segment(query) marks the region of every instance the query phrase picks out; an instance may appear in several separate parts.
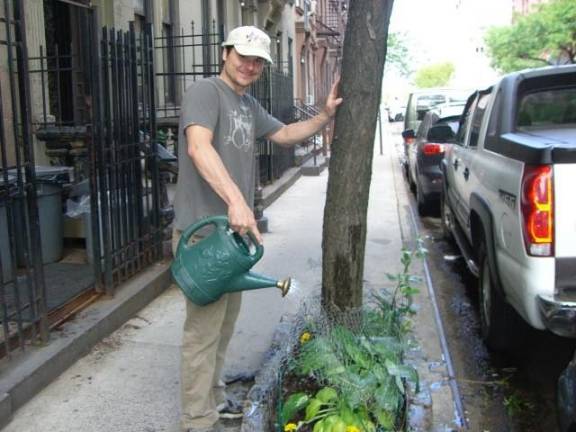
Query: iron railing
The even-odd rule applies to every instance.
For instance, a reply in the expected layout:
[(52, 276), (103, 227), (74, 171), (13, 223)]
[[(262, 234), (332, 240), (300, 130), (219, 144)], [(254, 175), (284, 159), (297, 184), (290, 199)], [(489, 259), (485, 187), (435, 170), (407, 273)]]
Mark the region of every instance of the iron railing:
[[(46, 289), (44, 283), (40, 234), (40, 222), (38, 213), (36, 181), (31, 131), (31, 105), (29, 79), (27, 71), (27, 53), (24, 15), (21, 2), (3, 0), (0, 12), (0, 57), (6, 61), (1, 64), (3, 80), (0, 90), (0, 286), (0, 357), (10, 356), (14, 350), (24, 349), (28, 340), (46, 342), (48, 335)], [(3, 93), (7, 88), (8, 94)]]
[(101, 285), (109, 294), (120, 283), (162, 257), (162, 229), (159, 204), (159, 182), (156, 131), (154, 56), (152, 26), (148, 23), (140, 34), (136, 34), (132, 22), (129, 31), (125, 32), (104, 28), (100, 42), (99, 56), (93, 56), (92, 73), (92, 85), (96, 93), (92, 126), (93, 140), (90, 158), (91, 207), (99, 210), (91, 213), (92, 237), (101, 241), (93, 241), (94, 262), (97, 275), (101, 275)]
[[(313, 165), (318, 167), (318, 154), (322, 149), (322, 145), (319, 134), (315, 134), (299, 146), (305, 151), (300, 151), (304, 159), (311, 156)], [(294, 102), (294, 115), (296, 120), (301, 121), (307, 120), (319, 114), (320, 110), (316, 106), (307, 104), (297, 98)]]
[[(31, 340), (48, 341), (48, 331), (103, 292), (113, 294), (120, 283), (148, 266), (162, 257), (162, 228), (156, 135), (154, 55), (152, 28), (149, 24), (141, 33), (136, 33), (133, 25), (128, 32), (106, 29), (98, 33), (95, 14), (88, 8), (80, 8), (74, 15), (82, 32), (66, 47), (51, 45), (37, 48), (29, 57), (22, 11), (24, 0), (0, 0), (0, 52), (2, 80), (0, 97), (0, 357), (10, 356), (14, 350), (24, 349)], [(70, 233), (64, 234), (65, 217), (63, 213), (70, 203), (76, 203), (82, 212)], [(35, 164), (36, 157), (60, 166), (41, 167)]]
[[(263, 107), (275, 117), (285, 123), (290, 123), (294, 121), (294, 116), (292, 100), (293, 88), (291, 75), (284, 71), (275, 69), (274, 66), (267, 66), (259, 80), (253, 84), (249, 91), (260, 103)], [(295, 165), (294, 149), (282, 147), (262, 138), (257, 144), (258, 170), (260, 185), (266, 185), (277, 179), (289, 168)]]

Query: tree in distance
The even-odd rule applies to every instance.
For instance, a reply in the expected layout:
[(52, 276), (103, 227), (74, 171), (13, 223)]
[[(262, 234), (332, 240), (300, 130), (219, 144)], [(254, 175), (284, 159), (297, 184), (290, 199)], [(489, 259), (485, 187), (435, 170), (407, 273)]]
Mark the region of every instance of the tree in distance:
[(444, 62), (425, 66), (418, 70), (414, 78), (414, 84), (419, 88), (446, 87), (450, 81), (454, 73), (455, 68), (453, 64), (449, 62)]

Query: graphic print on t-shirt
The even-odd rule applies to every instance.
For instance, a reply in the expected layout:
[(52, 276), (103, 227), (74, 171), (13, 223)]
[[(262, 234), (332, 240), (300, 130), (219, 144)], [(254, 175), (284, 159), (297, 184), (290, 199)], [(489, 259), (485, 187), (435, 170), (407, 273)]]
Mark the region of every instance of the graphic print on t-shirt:
[(249, 108), (241, 104), (239, 110), (232, 110), (229, 114), (229, 130), (228, 134), (225, 138), (224, 143), (226, 145), (232, 144), (238, 149), (247, 152), (253, 144), (254, 140), (254, 135), (252, 114)]

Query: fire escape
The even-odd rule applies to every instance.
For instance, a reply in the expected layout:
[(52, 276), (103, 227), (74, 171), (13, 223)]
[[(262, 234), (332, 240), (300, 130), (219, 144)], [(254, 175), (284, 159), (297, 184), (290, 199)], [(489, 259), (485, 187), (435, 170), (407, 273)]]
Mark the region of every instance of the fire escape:
[(317, 100), (324, 100), (330, 89), (334, 76), (339, 74), (342, 58), (344, 37), (346, 26), (348, 7), (348, 0), (321, 0), (316, 5), (314, 25), (316, 40), (317, 45), (325, 50), (323, 54), (324, 59), (321, 63), (319, 72), (320, 76), (320, 81), (325, 84), (316, 89), (316, 96)]
[(337, 50), (337, 57), (341, 58), (343, 43), (343, 38), (345, 29), (348, 6), (348, 0), (325, 0), (320, 3), (316, 18), (316, 36), (319, 38), (324, 38), (331, 49)]

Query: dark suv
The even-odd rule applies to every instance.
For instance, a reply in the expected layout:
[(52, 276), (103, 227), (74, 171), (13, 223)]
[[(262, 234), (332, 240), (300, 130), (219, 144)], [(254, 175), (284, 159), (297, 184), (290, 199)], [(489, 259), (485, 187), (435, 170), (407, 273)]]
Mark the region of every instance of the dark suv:
[[(426, 113), (416, 133), (411, 130), (407, 130), (403, 132), (405, 146), (406, 164), (406, 175), (412, 191), (416, 193), (418, 213), (425, 216), (433, 205), (439, 205), (439, 200), (442, 189), (442, 179), (441, 162), (443, 158), (445, 149), (455, 135), (458, 128), (460, 114), (440, 117), (434, 109)], [(463, 110), (463, 105), (456, 109), (456, 112)], [(415, 138), (410, 140), (410, 134)]]

